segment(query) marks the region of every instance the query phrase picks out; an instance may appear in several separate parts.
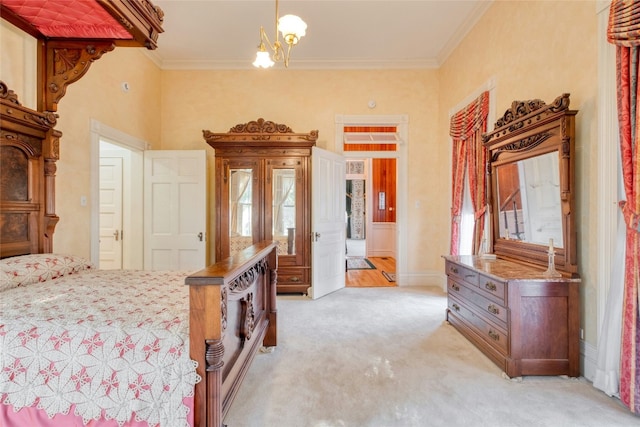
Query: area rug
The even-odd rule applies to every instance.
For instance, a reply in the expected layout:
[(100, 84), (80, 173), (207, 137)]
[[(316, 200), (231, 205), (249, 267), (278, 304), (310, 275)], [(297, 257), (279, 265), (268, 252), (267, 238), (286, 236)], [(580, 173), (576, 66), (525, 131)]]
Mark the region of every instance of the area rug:
[(365, 258), (360, 258), (354, 257), (352, 258), (347, 258), (347, 269), (350, 270), (377, 269), (369, 260)]
[(395, 273), (391, 273), (383, 271), (382, 274), (389, 282), (395, 282)]

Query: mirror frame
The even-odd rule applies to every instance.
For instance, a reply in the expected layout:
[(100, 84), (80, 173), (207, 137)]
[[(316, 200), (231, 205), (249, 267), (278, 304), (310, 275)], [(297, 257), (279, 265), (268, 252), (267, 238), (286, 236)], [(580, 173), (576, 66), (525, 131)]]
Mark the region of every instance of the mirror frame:
[(498, 200), (494, 195), (498, 195), (496, 167), (556, 151), (559, 157), (559, 173), (563, 244), (563, 248), (555, 248), (555, 269), (565, 276), (577, 277), (576, 234), (574, 212), (575, 187), (574, 173), (575, 117), (577, 110), (569, 110), (570, 94), (566, 93), (556, 98), (553, 103), (548, 105), (538, 99), (523, 101), (514, 101), (511, 106), (495, 124), (494, 130), (483, 135), (484, 148), (488, 150), (487, 181), (489, 188), (487, 193), (491, 220), (490, 232), (492, 237), (490, 250), (499, 258), (508, 259), (522, 263), (536, 265), (544, 268), (548, 267), (548, 245), (523, 242), (518, 240), (501, 238), (498, 226)]

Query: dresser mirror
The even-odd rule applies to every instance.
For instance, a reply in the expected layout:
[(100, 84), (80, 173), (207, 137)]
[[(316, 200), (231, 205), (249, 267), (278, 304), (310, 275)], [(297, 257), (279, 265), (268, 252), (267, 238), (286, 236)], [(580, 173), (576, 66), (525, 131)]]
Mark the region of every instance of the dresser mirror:
[(544, 245), (551, 241), (554, 247), (563, 248), (562, 219), (559, 174), (559, 155), (557, 151), (547, 153), (496, 167), (496, 198), (498, 209), (497, 213), (499, 237), (503, 239), (513, 239), (523, 242)]
[(577, 111), (569, 109), (569, 94), (563, 94), (548, 105), (540, 100), (514, 101), (512, 105), (496, 123), (494, 130), (482, 136), (489, 155), (488, 180), (490, 186), (488, 197), (491, 208), (491, 248), (497, 257), (548, 267), (548, 249), (553, 248), (556, 269), (564, 275), (571, 276), (577, 274), (575, 225), (574, 220), (574, 121)]

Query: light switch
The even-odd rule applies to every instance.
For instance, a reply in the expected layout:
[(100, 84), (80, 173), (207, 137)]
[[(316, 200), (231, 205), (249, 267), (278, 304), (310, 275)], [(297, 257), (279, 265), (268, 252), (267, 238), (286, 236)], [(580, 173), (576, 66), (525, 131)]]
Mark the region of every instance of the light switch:
[(86, 206), (87, 204), (87, 197), (85, 196), (81, 196), (80, 201), (80, 205), (82, 206)]

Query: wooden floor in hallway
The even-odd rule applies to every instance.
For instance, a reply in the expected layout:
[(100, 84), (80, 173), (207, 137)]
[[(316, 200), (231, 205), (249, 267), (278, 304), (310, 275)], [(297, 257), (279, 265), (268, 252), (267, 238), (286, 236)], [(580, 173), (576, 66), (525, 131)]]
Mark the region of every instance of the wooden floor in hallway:
[(396, 286), (396, 282), (389, 282), (382, 272), (394, 273), (396, 265), (394, 257), (368, 257), (367, 259), (376, 267), (375, 269), (357, 270), (349, 270), (346, 272), (345, 283), (346, 287), (392, 287)]

